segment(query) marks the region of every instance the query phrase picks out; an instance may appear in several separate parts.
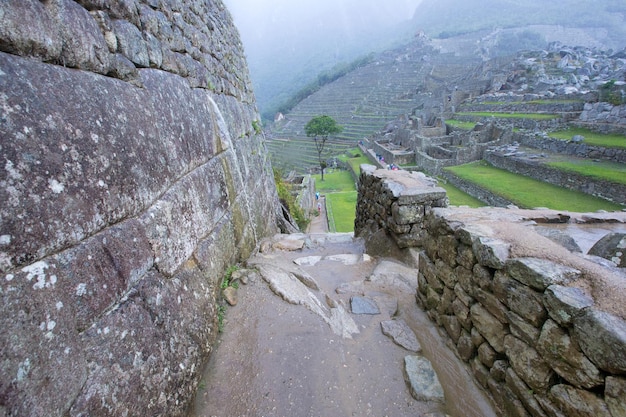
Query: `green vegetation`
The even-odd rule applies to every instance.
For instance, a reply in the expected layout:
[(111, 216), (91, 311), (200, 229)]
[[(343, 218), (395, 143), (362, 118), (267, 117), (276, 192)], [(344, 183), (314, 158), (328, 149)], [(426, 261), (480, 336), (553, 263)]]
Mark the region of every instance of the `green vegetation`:
[(262, 133), (262, 130), (260, 122), (257, 120), (253, 120), (252, 123), (252, 127), (255, 133), (256, 134), (258, 135)]
[(217, 308), (218, 328), (218, 332), (221, 333), (224, 331), (226, 308), (224, 305), (218, 305)]
[(522, 105), (529, 104), (533, 105), (556, 104), (565, 104), (584, 103), (584, 100), (574, 99), (557, 99), (553, 100), (549, 99), (537, 99), (539, 100), (521, 101), (482, 101), (477, 104), (492, 105)]
[(309, 220), (305, 214), (303, 209), (297, 204), (292, 185), (284, 181), (282, 174), (278, 169), (274, 168), (274, 177), (280, 201), (289, 211), (301, 230), (305, 230), (309, 222)]
[(467, 206), (475, 208), (486, 206), (486, 204), (461, 190), (451, 184), (444, 182), (440, 180), (438, 184), (441, 187), (445, 189), (450, 203), (451, 205), (460, 206)]
[(625, 92), (623, 87), (616, 85), (616, 80), (612, 80), (602, 85), (599, 91), (600, 95), (600, 101), (605, 101), (617, 106), (621, 105), (626, 103), (626, 98)]
[(369, 164), (370, 162), (368, 158), (362, 154), (360, 148), (354, 148), (349, 150), (343, 155), (339, 156), (338, 159), (349, 164), (349, 165), (357, 178), (360, 174), (360, 164)]
[(327, 174), (325, 182), (319, 182), (320, 175), (314, 175), (316, 182), (316, 190), (321, 193), (325, 194), (329, 224), (329, 230), (332, 232), (350, 232), (354, 230), (354, 223), (356, 206), (357, 194), (355, 183), (350, 172), (343, 170), (336, 170)]
[(476, 122), (459, 121), (461, 120), (449, 119), (451, 120), (446, 120), (445, 123), (451, 126), (462, 129), (467, 130), (472, 130), (476, 126)]
[(557, 139), (566, 140), (571, 140), (573, 136), (580, 135), (584, 137), (584, 144), (609, 148), (626, 148), (626, 136), (617, 134), (603, 134), (591, 131), (592, 130), (581, 128), (571, 128), (567, 130), (559, 131), (550, 133), (549, 136)]
[(513, 113), (499, 112), (460, 112), (454, 114), (457, 116), (486, 117), (517, 119), (544, 120), (549, 120), (559, 118), (560, 116), (555, 114), (533, 113), (519, 113), (511, 112)]
[(329, 231), (332, 232), (352, 232), (354, 229), (354, 223), (356, 215), (356, 211), (357, 191), (349, 191), (347, 192), (339, 192), (326, 194), (326, 203), (328, 215)]
[(306, 85), (296, 92), (283, 103), (276, 108), (272, 108), (268, 111), (263, 113), (263, 117), (269, 120), (273, 119), (275, 113), (279, 112), (284, 114), (288, 113), (300, 102), (323, 87), (351, 72), (372, 62), (374, 55), (370, 54), (366, 56), (358, 58), (348, 63), (341, 63), (330, 69), (319, 74), (316, 79)]
[(224, 289), (230, 286), (236, 289), (240, 286), (239, 285), (238, 282), (232, 282), (232, 273), (240, 269), (239, 265), (234, 265), (227, 268), (220, 287)]
[(546, 165), (565, 171), (572, 172), (597, 179), (626, 185), (626, 165), (622, 164), (605, 161), (601, 162), (586, 159), (582, 160), (567, 160), (550, 162)]
[(566, 189), (526, 177), (514, 174), (504, 170), (496, 168), (483, 161), (445, 168), (461, 178), (474, 183), (506, 199), (523, 208), (546, 207), (556, 210), (564, 210), (576, 212), (591, 212), (599, 210), (615, 211), (621, 210), (622, 206), (582, 193)]
[(305, 132), (307, 137), (312, 137), (314, 140), (318, 156), (318, 160), (321, 171), (321, 181), (324, 182), (324, 170), (327, 165), (322, 156), (325, 146), (329, 136), (340, 133), (343, 129), (332, 117), (325, 115), (321, 115), (312, 118), (305, 126)]

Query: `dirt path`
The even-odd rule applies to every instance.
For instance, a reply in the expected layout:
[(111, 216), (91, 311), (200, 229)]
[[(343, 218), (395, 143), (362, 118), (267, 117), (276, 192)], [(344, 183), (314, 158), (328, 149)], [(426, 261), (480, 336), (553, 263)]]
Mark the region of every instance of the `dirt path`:
[[(259, 275), (248, 284), (240, 287), (238, 305), (228, 309), (225, 329), (206, 369), (191, 417), (272, 416), (415, 416), (491, 417), (495, 415), (490, 404), (469, 377), (469, 369), (459, 362), (416, 304), (414, 294), (407, 286), (413, 278), (400, 276), (394, 272), (394, 264), (386, 263), (388, 273), (381, 272), (381, 263), (363, 256), (363, 245), (344, 235), (308, 235), (303, 238), (309, 248), (291, 252), (276, 250), (260, 254), (251, 260), (263, 273), (272, 276), (265, 280)], [(381, 332), (381, 322), (394, 315), (406, 321), (422, 345), (422, 354), (431, 360), (444, 390), (446, 402), (418, 401), (413, 398), (405, 381), (404, 358), (412, 353), (399, 346)], [(318, 289), (290, 290), (281, 283), (282, 271), (291, 271), (313, 279)], [(371, 297), (380, 308), (380, 314), (350, 314), (350, 298), (355, 295)], [(303, 263), (298, 267), (293, 260)]]
[(326, 204), (326, 200), (325, 196), (320, 196), (316, 203), (316, 205), (318, 201), (321, 207), (320, 215), (311, 217), (311, 221), (308, 227), (307, 233), (326, 233), (329, 231), (328, 224), (327, 211)]

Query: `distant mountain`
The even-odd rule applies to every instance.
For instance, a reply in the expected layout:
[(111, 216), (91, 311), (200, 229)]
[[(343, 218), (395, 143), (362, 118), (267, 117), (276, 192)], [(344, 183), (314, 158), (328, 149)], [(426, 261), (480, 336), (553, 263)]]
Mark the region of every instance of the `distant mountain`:
[(499, 29), (524, 28), (539, 35), (549, 42), (557, 40), (569, 46), (600, 46), (613, 49), (623, 49), (626, 45), (626, 2), (622, 0), (560, 0), (556, 1), (534, 0), (423, 0), (417, 9), (412, 21), (416, 29), (424, 31), (429, 37), (444, 39), (472, 33), (489, 32)]
[(232, 13), (242, 37), (258, 104), (262, 113), (270, 118), (279, 106), (285, 102), (298, 90), (313, 80), (322, 72), (330, 70), (337, 65), (345, 64), (373, 52), (378, 52), (408, 41), (413, 33), (410, 21), (417, 5), (421, 0), (324, 0), (296, 2), (289, 0), (266, 1), (262, 0), (224, 0)]

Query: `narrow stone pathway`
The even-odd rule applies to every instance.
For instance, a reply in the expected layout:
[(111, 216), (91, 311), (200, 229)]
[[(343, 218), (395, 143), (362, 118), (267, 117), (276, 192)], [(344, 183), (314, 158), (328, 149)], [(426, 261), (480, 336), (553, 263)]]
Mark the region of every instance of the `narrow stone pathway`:
[(349, 234), (282, 235), (261, 246), (261, 252), (248, 261), (247, 285), (240, 285), (238, 305), (228, 308), (224, 331), (206, 369), (190, 417), (221, 416), (368, 416), (495, 417), (491, 403), (470, 377), (470, 372), (445, 345), (445, 341), (416, 304), (417, 271), (393, 260), (375, 260), (364, 254), (364, 245)]
[(320, 214), (317, 216), (312, 216), (311, 221), (308, 227), (307, 232), (312, 234), (321, 233), (326, 233), (329, 231), (328, 222), (326, 202), (326, 197), (322, 195), (316, 202), (316, 204), (319, 203), (321, 207)]

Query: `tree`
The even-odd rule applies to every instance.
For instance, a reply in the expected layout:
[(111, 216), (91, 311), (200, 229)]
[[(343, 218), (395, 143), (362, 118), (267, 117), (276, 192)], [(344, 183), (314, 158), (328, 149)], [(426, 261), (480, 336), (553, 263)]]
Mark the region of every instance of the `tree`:
[(340, 133), (343, 129), (332, 117), (325, 115), (317, 116), (311, 119), (305, 126), (305, 132), (308, 137), (313, 137), (315, 142), (319, 162), (321, 170), (321, 180), (324, 181), (324, 170), (327, 165), (322, 158), (322, 154), (327, 140), (330, 135)]

